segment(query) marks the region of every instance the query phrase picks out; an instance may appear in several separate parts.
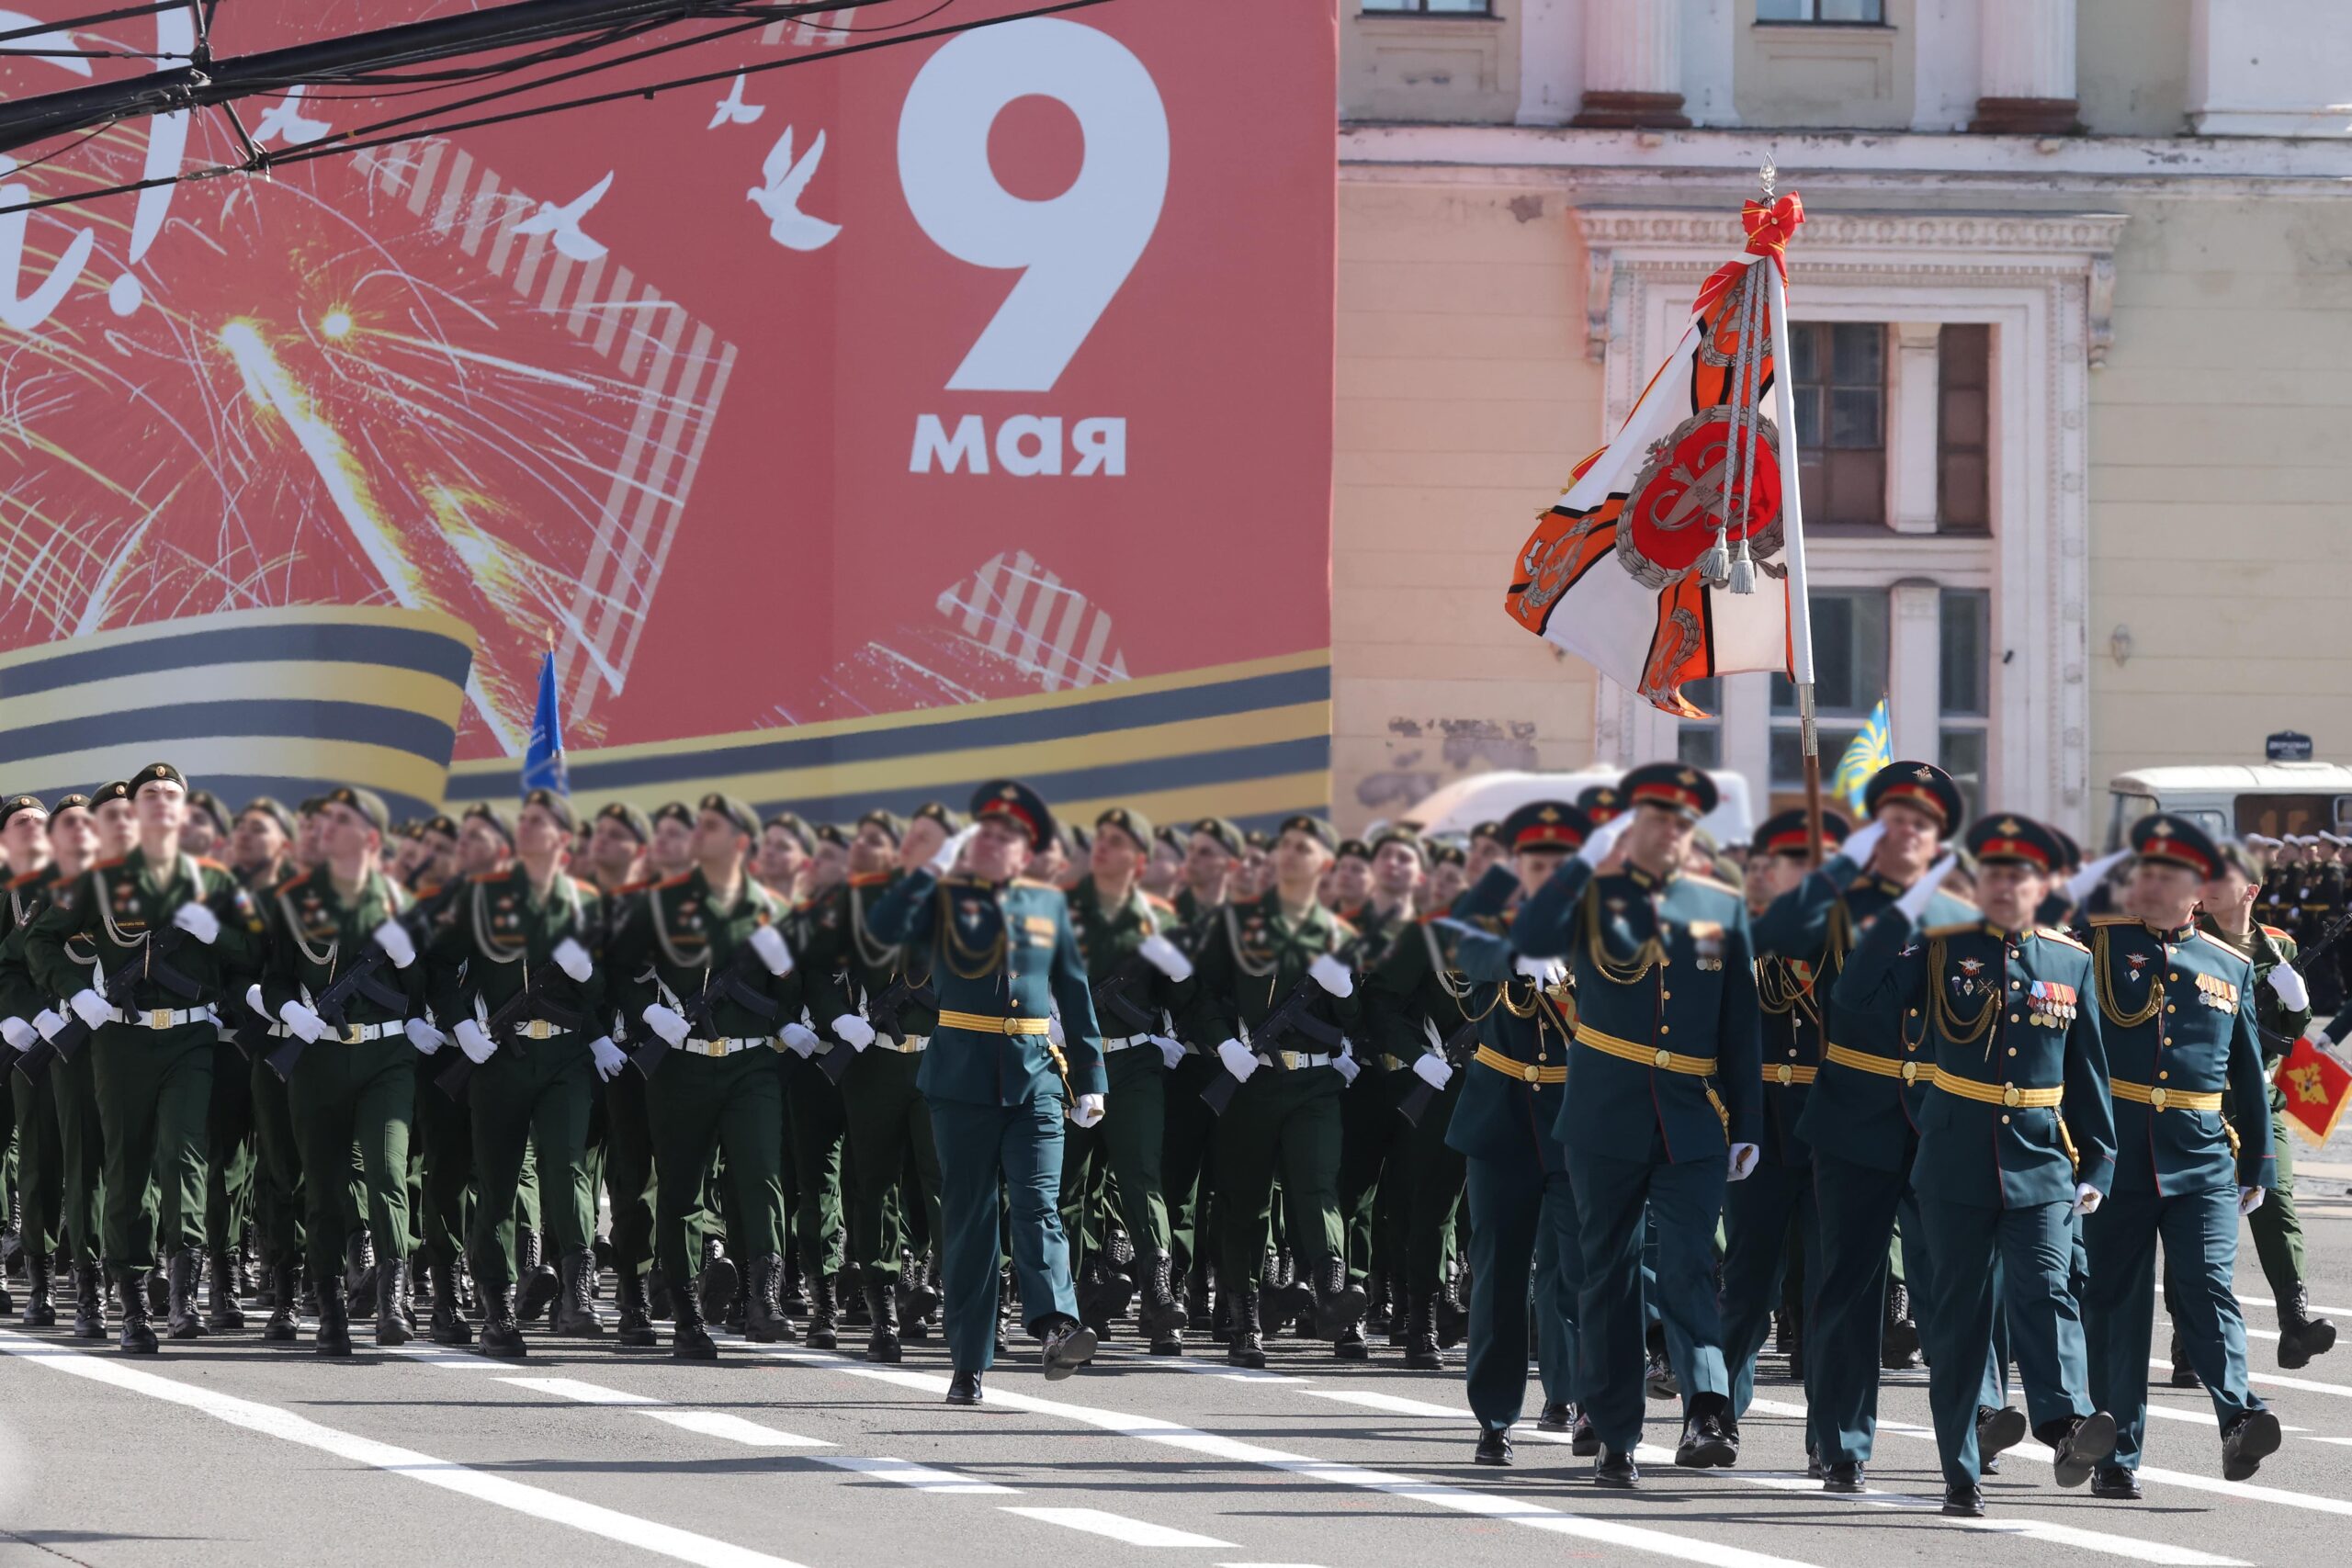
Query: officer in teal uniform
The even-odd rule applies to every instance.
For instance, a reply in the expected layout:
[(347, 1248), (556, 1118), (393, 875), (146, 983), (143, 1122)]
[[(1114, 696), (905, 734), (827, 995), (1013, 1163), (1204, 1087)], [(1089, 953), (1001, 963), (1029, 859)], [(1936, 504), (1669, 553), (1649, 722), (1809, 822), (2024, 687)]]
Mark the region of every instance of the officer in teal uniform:
[[(1024, 1322), (1042, 1344), (1046, 1378), (1064, 1379), (1093, 1356), (1096, 1335), (1080, 1325), (1057, 1201), (1063, 1158), (1063, 1118), (1091, 1128), (1104, 1115), (1107, 1081), (1087, 974), (1060, 891), (1020, 874), (1055, 836), (1053, 817), (1033, 790), (1009, 779), (984, 785), (972, 802), (973, 824), (945, 840), (928, 864), (901, 876), (872, 908), (867, 923), (878, 941), (928, 951), (940, 1012), (918, 1082), (930, 1105), (942, 1179), (944, 1318), (954, 1370), (947, 1403), (976, 1405), (995, 1352), (1000, 1268), (999, 1183), (1009, 1192), (1012, 1246)], [(948, 875), (969, 845), (967, 871)], [(1057, 1012), (1063, 1043), (1048, 1038)]]
[[(1642, 1269), (1645, 1211), (1654, 1213), (1659, 1240), (1657, 1304), (1680, 1379), (1686, 1421), (1675, 1462), (1697, 1469), (1732, 1464), (1738, 1451), (1713, 1278), (1713, 1241), (1727, 1182), (1753, 1170), (1760, 1131), (1759, 1019), (1747, 910), (1737, 890), (1683, 870), (1697, 821), (1717, 804), (1707, 774), (1679, 763), (1651, 763), (1632, 771), (1622, 783), (1628, 809), (1592, 834), (1522, 906), (1512, 926), (1512, 946), (1529, 958), (1564, 958), (1574, 974), (1577, 1015), (1566, 1092), (1553, 1133), (1567, 1152), (1583, 1277), (1577, 1315), (1580, 1341), (1575, 1386), (1602, 1446), (1595, 1481), (1621, 1488), (1637, 1483), (1634, 1454), (1643, 1423), (1645, 1359)], [(1608, 866), (1622, 837), (1623, 863)]]
[[(2112, 1191), (2082, 1225), (2087, 1262), (2084, 1306), (2092, 1399), (2120, 1423), (2113, 1457), (2093, 1480), (2095, 1495), (2129, 1500), (2142, 1495), (2134, 1476), (2144, 1445), (2156, 1248), (2160, 1236), (2181, 1340), (2220, 1419), (2226, 1479), (2245, 1481), (2281, 1443), (2279, 1422), (2249, 1389), (2245, 1322), (2232, 1286), (2241, 1216), (2255, 1210), (2276, 1178), (2267, 1088), (2256, 1019), (2256, 980), (2247, 957), (2194, 924), (2202, 884), (2222, 873), (2222, 851), (2191, 818), (2162, 814), (2141, 818), (2130, 834), (2137, 857), (2123, 893), (2124, 913), (2093, 917), (2087, 927), (2119, 1148)], [(2222, 1092), (2231, 1090), (2238, 1120), (2233, 1127), (2222, 1117)]]
[(1476, 1049), (1459, 1070), (1461, 1085), (1445, 1140), (1466, 1162), (1471, 1280), (1467, 1337), (1467, 1395), (1480, 1426), (1475, 1462), (1507, 1465), (1512, 1459), (1508, 1429), (1521, 1417), (1526, 1386), (1532, 1304), (1539, 1369), (1552, 1425), (1577, 1424), (1579, 1453), (1592, 1452), (1589, 1419), (1574, 1416), (1575, 1316), (1580, 1277), (1575, 1200), (1566, 1154), (1554, 1131), (1564, 1101), (1575, 1010), (1558, 960), (1517, 958), (1506, 938), (1505, 905), (1545, 885), (1564, 857), (1582, 845), (1590, 830), (1582, 812), (1560, 801), (1535, 801), (1517, 808), (1498, 829), (1512, 859), (1491, 868), (1455, 905), (1449, 922), (1463, 921), (1454, 951), (1465, 1014), (1479, 1021)]
[[(1760, 922), (1756, 970), (1762, 1017), (1762, 1132), (1758, 1169), (1726, 1192), (1722, 1292), (1724, 1353), (1731, 1375), (1733, 1416), (1743, 1416), (1752, 1398), (1756, 1362), (1782, 1295), (1792, 1226), (1795, 1228), (1808, 1292), (1822, 1278), (1819, 1222), (1815, 1200), (1812, 1150), (1796, 1129), (1819, 1067), (1826, 995), (1815, 991), (1815, 953), (1789, 955), (1761, 946)], [(1805, 812), (1796, 808), (1770, 818), (1754, 833), (1748, 867), (1750, 883), (1778, 875), (1789, 883), (1805, 875), (1812, 849)], [(1823, 847), (1833, 850), (1846, 840), (1849, 825), (1834, 812), (1823, 815)], [(1802, 1354), (1809, 1399), (1816, 1359), (1809, 1343)]]
[(2098, 1208), (2114, 1176), (2115, 1145), (2089, 950), (2066, 934), (2032, 925), (2061, 850), (2047, 828), (2012, 813), (1984, 818), (1966, 836), (1978, 864), (1979, 919), (1922, 929), (1918, 921), (1955, 860), (1949, 852), (1861, 933), (1835, 985), (1838, 1007), (1863, 1017), (1881, 1038), (1898, 1033), (1932, 1056), (1933, 1084), (1919, 1112), (1920, 1134), (1913, 1175), (1941, 1294), (1925, 1320), (1930, 1403), (1946, 1483), (1945, 1514), (1982, 1516), (1978, 1431), (1984, 1370), (1992, 1355), (1996, 1308), (1995, 1262), (2002, 1267), (2009, 1346), (2019, 1366), (2036, 1435), (2054, 1451), (2054, 1476), (2060, 1486), (2081, 1486), (2115, 1446), (2116, 1422), (2088, 1399), (2083, 1326), (2070, 1280), (2074, 1218)]
[[(1865, 789), (1869, 818), (1823, 866), (1774, 903), (1755, 924), (1758, 952), (1772, 956), (1781, 976), (1809, 976), (1810, 993), (1826, 1011), (1816, 1076), (1799, 1111), (1795, 1134), (1811, 1148), (1821, 1251), (1819, 1270), (1807, 1269), (1808, 1444), (1831, 1492), (1860, 1493), (1873, 1447), (1890, 1245), (1900, 1211), (1916, 1300), (1932, 1303), (1936, 1293), (1910, 1181), (1928, 1061), (1915, 1037), (1843, 1010), (1833, 987), (1858, 933), (1918, 879), (1960, 822), (1962, 797), (1948, 774), (1928, 763), (1901, 761), (1877, 772)], [(1929, 924), (1947, 924), (1971, 917), (1972, 905), (1939, 895), (1925, 909)], [(1986, 1434), (1985, 1451), (1998, 1451), (2024, 1436), (2013, 1414)], [(1996, 1383), (1984, 1405), (1999, 1404)]]

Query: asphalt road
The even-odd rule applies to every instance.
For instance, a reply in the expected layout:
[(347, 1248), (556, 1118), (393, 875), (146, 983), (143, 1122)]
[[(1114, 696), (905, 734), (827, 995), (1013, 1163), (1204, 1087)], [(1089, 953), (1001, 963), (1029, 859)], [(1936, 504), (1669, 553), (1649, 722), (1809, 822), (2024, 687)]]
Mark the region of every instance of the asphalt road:
[(2292, 1376), (2275, 1367), (2275, 1319), (2248, 1247), (2241, 1255), (2259, 1390), (2287, 1423), (2287, 1443), (2253, 1484), (2223, 1483), (2211, 1408), (2200, 1393), (2159, 1390), (2142, 1505), (2110, 1504), (2053, 1487), (2045, 1462), (2013, 1452), (1981, 1524), (1943, 1519), (1921, 1372), (1891, 1377), (1869, 1495), (1831, 1497), (1804, 1479), (1798, 1392), (1770, 1357), (1736, 1470), (1692, 1473), (1671, 1468), (1671, 1407), (1655, 1403), (1641, 1491), (1597, 1493), (1585, 1461), (1523, 1425), (1513, 1469), (1475, 1470), (1459, 1373), (1404, 1373), (1392, 1351), (1349, 1369), (1305, 1342), (1279, 1341), (1267, 1373), (1234, 1373), (1214, 1359), (1155, 1360), (1115, 1337), (1094, 1369), (1048, 1386), (1028, 1353), (991, 1375), (986, 1408), (949, 1410), (939, 1343), (910, 1345), (903, 1365), (731, 1341), (715, 1367), (537, 1334), (523, 1364), (418, 1346), (334, 1363), (244, 1334), (199, 1341), (142, 1359), (81, 1348), (54, 1332), (0, 1331), (0, 1568), (57, 1564), (467, 1564), (558, 1560), (571, 1568), (673, 1561), (733, 1565), (1028, 1564), (1043, 1560), (1217, 1565), (1445, 1564), (1459, 1568), (1565, 1561), (1882, 1568), (1890, 1563), (2316, 1564), (2340, 1562), (2352, 1504), (2352, 1206), (2340, 1181), (2314, 1180), (2306, 1205), (2318, 1303), (2347, 1328), (2344, 1348)]

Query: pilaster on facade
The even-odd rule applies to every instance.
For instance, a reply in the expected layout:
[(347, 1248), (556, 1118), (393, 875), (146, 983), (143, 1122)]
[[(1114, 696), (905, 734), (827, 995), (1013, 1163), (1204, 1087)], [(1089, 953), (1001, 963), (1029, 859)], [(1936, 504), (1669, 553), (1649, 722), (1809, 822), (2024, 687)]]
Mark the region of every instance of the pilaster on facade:
[(1584, 9), (1583, 50), (1585, 78), (1580, 108), (1571, 123), (1579, 127), (1611, 129), (1687, 129), (1691, 122), (1683, 112), (1681, 43), (1681, 0), (1612, 0), (1605, 5), (1588, 0)]
[(2076, 88), (2076, 0), (1980, 0), (1979, 72), (1980, 94), (1970, 130), (1980, 133), (2061, 135), (2081, 130)]

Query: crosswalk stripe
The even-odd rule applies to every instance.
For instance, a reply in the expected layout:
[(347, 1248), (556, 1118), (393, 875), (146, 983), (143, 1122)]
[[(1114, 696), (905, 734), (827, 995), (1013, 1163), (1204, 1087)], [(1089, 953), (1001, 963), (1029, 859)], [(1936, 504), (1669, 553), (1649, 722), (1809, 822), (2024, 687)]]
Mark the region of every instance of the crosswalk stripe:
[(787, 1432), (723, 1412), (686, 1409), (643, 1409), (640, 1414), (684, 1430), (755, 1448), (812, 1448), (835, 1446), (828, 1441)]
[(508, 1376), (496, 1379), (499, 1382), (530, 1391), (581, 1403), (602, 1405), (639, 1405), (662, 1404), (666, 1402), (562, 1377), (521, 1377)]
[(1235, 1543), (1089, 1508), (1005, 1506), (1003, 1512), (1110, 1538), (1133, 1546), (1150, 1548), (1229, 1548)]
[(1018, 1489), (923, 1466), (902, 1459), (882, 1457), (832, 1456), (811, 1456), (819, 1462), (928, 1493), (956, 1495), (1017, 1495)]
[[(2310, 1393), (2324, 1393), (2338, 1397), (2352, 1398), (2352, 1387), (2276, 1373), (2267, 1373), (2249, 1371), (2248, 1375), (2252, 1382)], [(2171, 1364), (2169, 1360), (2152, 1357), (2149, 1362), (2150, 1368), (2169, 1372)]]
[[(1283, 1471), (1322, 1483), (1360, 1488), (1492, 1520), (1718, 1568), (1803, 1568), (1802, 1562), (1712, 1540), (1579, 1515), (1521, 1499), (1475, 1491), (1283, 1450), (1206, 1432), (1167, 1420), (991, 1389), (987, 1395), (989, 1404), (1069, 1421), (1136, 1439), (1209, 1455), (1225, 1461)], [(771, 1347), (764, 1354), (933, 1394), (944, 1393), (947, 1378), (852, 1362), (834, 1354)]]
[(286, 1410), (190, 1384), (2, 1329), (0, 1351), (59, 1371), (187, 1408), (235, 1427), (682, 1562), (721, 1568), (801, 1568), (790, 1561), (477, 1470), (418, 1451), (332, 1428)]

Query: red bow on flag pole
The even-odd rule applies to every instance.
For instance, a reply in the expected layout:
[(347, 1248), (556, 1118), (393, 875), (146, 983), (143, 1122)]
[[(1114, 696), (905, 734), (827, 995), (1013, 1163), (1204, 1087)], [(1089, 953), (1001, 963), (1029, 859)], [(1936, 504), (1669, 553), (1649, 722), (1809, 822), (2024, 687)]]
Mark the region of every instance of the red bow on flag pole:
[(1793, 233), (1805, 219), (1799, 194), (1793, 191), (1769, 204), (1750, 198), (1745, 202), (1740, 217), (1742, 226), (1747, 237), (1747, 254), (1770, 256), (1785, 279), (1785, 252)]

